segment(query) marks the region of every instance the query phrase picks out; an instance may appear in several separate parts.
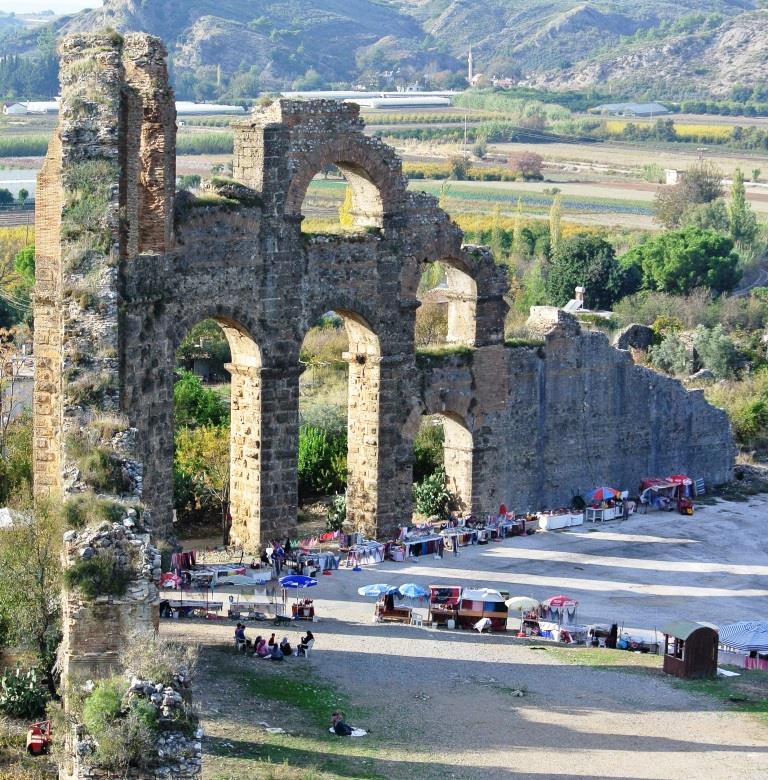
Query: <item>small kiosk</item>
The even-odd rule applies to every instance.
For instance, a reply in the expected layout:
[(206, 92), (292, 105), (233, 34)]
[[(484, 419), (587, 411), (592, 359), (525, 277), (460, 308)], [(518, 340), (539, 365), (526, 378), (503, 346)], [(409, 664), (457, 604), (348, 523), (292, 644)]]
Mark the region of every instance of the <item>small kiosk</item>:
[(717, 670), (719, 637), (716, 629), (702, 624), (684, 620), (680, 620), (660, 628), (661, 632), (665, 635), (663, 669), (665, 673), (687, 679), (715, 677)]

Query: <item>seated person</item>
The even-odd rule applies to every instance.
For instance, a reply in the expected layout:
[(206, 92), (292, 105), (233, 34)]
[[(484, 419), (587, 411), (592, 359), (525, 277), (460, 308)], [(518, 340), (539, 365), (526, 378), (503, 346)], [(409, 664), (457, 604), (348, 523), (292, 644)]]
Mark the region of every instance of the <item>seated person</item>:
[(284, 657), (279, 645), (275, 644), (271, 646), (269, 652), (269, 656), (270, 660), (275, 661), (283, 661)]
[(235, 630), (234, 637), (235, 643), (238, 649), (245, 649), (246, 645), (245, 626), (238, 622)]
[(283, 637), (279, 645), (280, 649), (284, 656), (290, 656), (292, 653), (292, 648), (289, 642), (287, 637)]
[(306, 636), (301, 639), (299, 644), (297, 648), (297, 656), (302, 655), (306, 656), (306, 652), (314, 643), (314, 637), (311, 631), (307, 631)]
[(269, 656), (270, 652), (265, 638), (259, 637), (256, 644), (256, 656), (261, 658), (265, 658)]
[(268, 644), (270, 648), (275, 645), (277, 644), (274, 633), (272, 633), (268, 641)]
[(331, 716), (331, 724), (334, 731), (338, 736), (351, 736), (353, 730), (351, 726), (344, 721), (344, 712), (334, 711)]

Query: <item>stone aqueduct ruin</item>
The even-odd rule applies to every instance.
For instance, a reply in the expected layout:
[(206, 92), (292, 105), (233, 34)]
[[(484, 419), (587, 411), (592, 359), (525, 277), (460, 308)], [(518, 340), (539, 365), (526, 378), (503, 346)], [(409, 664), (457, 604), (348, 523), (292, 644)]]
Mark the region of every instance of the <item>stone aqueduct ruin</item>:
[[(486, 248), (462, 246), (462, 233), (429, 195), (408, 190), (393, 149), (363, 134), (357, 106), (280, 99), (235, 126), (234, 180), (218, 190), (228, 198), (212, 204), (175, 191), (175, 101), (168, 84), (164, 46), (155, 38), (137, 34), (121, 38), (107, 34), (69, 37), (61, 45), (62, 96), (59, 127), (39, 179), (37, 215), (35, 434), (35, 484), (38, 495), (66, 497), (89, 488), (141, 502), (157, 536), (168, 533), (172, 514), (173, 400), (175, 349), (192, 325), (207, 317), (218, 321), (232, 350), (231, 514), (233, 538), (252, 550), (265, 538), (292, 531), (296, 523), (300, 348), (308, 328), (329, 309), (342, 315), (349, 338), (349, 518), (366, 532), (384, 535), (411, 518), (412, 443), (423, 414), (440, 414), (444, 418), (446, 474), (466, 511), (492, 511), (501, 503), (519, 510), (554, 506), (599, 483), (634, 486), (641, 476), (686, 471), (716, 483), (727, 480), (734, 457), (727, 417), (676, 382), (634, 365), (629, 354), (612, 348), (603, 334), (581, 331), (577, 322), (555, 309), (534, 310), (530, 324), (542, 334), (541, 345), (513, 346), (504, 343), (506, 277)], [(352, 187), (356, 234), (307, 236), (301, 230), (303, 200), (312, 177), (329, 164), (338, 165)], [(441, 355), (417, 355), (414, 346), (417, 288), (426, 265), (439, 261), (448, 269), (449, 343), (463, 348)], [(96, 482), (82, 460), (87, 452), (120, 475), (115, 484)]]

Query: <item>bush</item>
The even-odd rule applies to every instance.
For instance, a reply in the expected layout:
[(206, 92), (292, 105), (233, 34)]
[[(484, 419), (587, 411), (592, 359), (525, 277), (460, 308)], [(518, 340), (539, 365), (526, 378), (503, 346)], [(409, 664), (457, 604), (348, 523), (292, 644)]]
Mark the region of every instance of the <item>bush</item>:
[(164, 639), (153, 632), (137, 632), (131, 636), (121, 659), (123, 665), (130, 674), (144, 680), (149, 680), (155, 683), (162, 683), (165, 687), (174, 686), (180, 673), (189, 679), (193, 676), (198, 659), (198, 649), (196, 645), (184, 644)]
[(347, 433), (333, 433), (325, 429), (305, 424), (299, 428), (298, 474), (299, 496), (303, 498), (314, 495), (326, 495), (345, 489), (347, 477)]
[(425, 421), (420, 428), (414, 442), (413, 481), (418, 483), (442, 469), (444, 461), (443, 455), (444, 437), (444, 430), (442, 426), (433, 424), (431, 419)]
[(108, 492), (120, 494), (130, 490), (130, 481), (125, 474), (120, 460), (111, 452), (102, 448), (95, 448), (78, 460), (82, 479), (97, 491)]
[(121, 564), (112, 550), (107, 549), (96, 552), (90, 559), (81, 559), (65, 570), (64, 577), (66, 584), (69, 588), (78, 588), (86, 599), (92, 600), (99, 596), (112, 596), (119, 597), (125, 594), (132, 575), (130, 568)]
[(736, 440), (741, 446), (751, 449), (765, 450), (768, 445), (768, 371), (762, 370), (740, 381), (731, 381), (719, 382), (705, 388), (705, 394), (708, 401), (726, 411), (730, 419)]
[(332, 501), (328, 508), (326, 520), (326, 530), (331, 531), (340, 531), (346, 521), (347, 507), (347, 498), (346, 493), (334, 496)]
[(413, 496), (417, 511), (428, 517), (445, 517), (452, 497), (446, 486), (446, 476), (444, 470), (440, 469), (413, 486)]
[(711, 329), (701, 326), (697, 328), (694, 337), (694, 347), (699, 356), (704, 367), (712, 372), (716, 379), (723, 379), (733, 376), (739, 357), (738, 352), (734, 344), (724, 331), (722, 325), (718, 325)]
[(158, 731), (158, 711), (149, 701), (134, 698), (127, 705), (124, 701), (128, 686), (123, 678), (113, 677), (98, 681), (92, 692), (85, 701), (83, 709), (83, 723), (96, 744), (96, 751), (93, 757), (93, 764), (112, 770), (123, 770), (130, 766), (144, 767), (157, 755), (156, 742)]
[(126, 507), (118, 502), (105, 499), (99, 499), (91, 494), (81, 494), (67, 500), (63, 506), (64, 519), (68, 528), (82, 528), (91, 523), (105, 522), (119, 522), (125, 515)]
[(17, 667), (14, 671), (6, 670), (0, 678), (0, 712), (8, 716), (25, 719), (38, 718), (45, 714), (47, 697), (36, 669), (23, 670)]
[(649, 348), (649, 358), (652, 365), (658, 369), (674, 376), (679, 376), (689, 373), (691, 368), (690, 352), (675, 333), (670, 333), (660, 344)]

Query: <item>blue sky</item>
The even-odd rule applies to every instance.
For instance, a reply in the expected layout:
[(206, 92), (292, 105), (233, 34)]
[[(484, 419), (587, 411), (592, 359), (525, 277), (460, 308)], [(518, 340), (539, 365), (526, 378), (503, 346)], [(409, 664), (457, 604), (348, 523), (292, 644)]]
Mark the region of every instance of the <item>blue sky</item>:
[(49, 10), (59, 13), (68, 13), (80, 10), (84, 8), (94, 8), (102, 5), (102, 0), (0, 0), (0, 11), (8, 13), (12, 12), (19, 13), (31, 13)]

